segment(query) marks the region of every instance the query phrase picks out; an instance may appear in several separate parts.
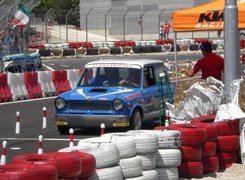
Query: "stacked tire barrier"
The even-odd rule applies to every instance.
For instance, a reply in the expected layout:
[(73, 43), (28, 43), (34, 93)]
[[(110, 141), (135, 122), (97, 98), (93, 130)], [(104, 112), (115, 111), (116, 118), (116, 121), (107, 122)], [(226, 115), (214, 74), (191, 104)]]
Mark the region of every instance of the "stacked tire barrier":
[[(238, 156), (238, 152), (240, 144), (239, 139), (239, 120), (222, 121), (220, 122), (213, 123), (215, 117), (212, 118), (213, 115), (208, 115), (210, 116), (205, 116), (200, 118), (196, 118), (192, 121), (195, 122), (201, 122), (207, 124), (214, 124), (216, 128), (217, 136), (216, 147), (216, 156), (218, 157), (219, 169), (220, 170), (222, 170), (232, 165), (232, 163), (238, 162), (239, 157)], [(214, 157), (212, 161), (216, 161), (214, 159)]]
[(85, 179), (94, 174), (96, 164), (94, 156), (84, 152), (48, 152), (41, 154), (27, 154), (17, 155), (13, 157), (10, 164), (0, 166), (0, 175), (1, 179), (13, 179), (23, 180), (30, 179), (41, 180), (45, 179), (49, 180), (66, 179)]
[[(156, 130), (154, 131), (150, 131), (152, 133), (158, 136), (158, 150), (156, 154), (155, 153), (156, 161), (156, 170), (158, 177), (158, 179), (178, 179), (179, 176), (177, 167), (180, 165), (181, 160), (181, 156), (180, 149), (181, 143), (180, 132), (178, 131), (166, 130), (164, 131)], [(138, 132), (146, 132), (150, 133), (147, 131), (142, 130)]]
[(202, 153), (202, 148), (206, 142), (206, 132), (204, 129), (193, 126), (188, 124), (184, 124), (178, 125), (179, 124), (174, 124), (167, 127), (156, 127), (155, 130), (162, 129), (176, 130), (180, 131), (181, 135), (181, 163), (178, 167), (179, 177), (184, 178), (198, 178), (202, 177), (203, 173), (203, 166), (201, 161)]
[[(156, 39), (158, 40), (144, 41), (118, 41), (112, 42), (114, 41), (108, 42), (73, 42), (57, 44), (30, 44), (28, 47), (28, 52), (32, 52), (38, 50), (42, 57), (57, 56), (69, 56), (90, 55), (88, 56), (95, 55), (108, 55), (123, 54), (128, 53), (132, 54), (143, 53), (155, 53), (168, 51), (169, 52), (173, 52), (174, 50), (173, 46), (174, 42), (172, 39)], [(198, 39), (189, 39), (177, 40), (177, 51), (198, 51), (202, 42), (208, 41), (212, 43), (213, 50), (220, 50), (224, 49), (224, 40), (215, 40), (211, 41), (208, 39)], [(241, 49), (245, 48), (245, 40), (240, 40)]]
[(95, 172), (88, 177), (89, 179), (93, 180), (97, 179), (104, 180), (119, 180), (123, 178), (121, 166), (120, 168), (119, 164), (119, 161), (120, 157), (118, 148), (115, 144), (101, 141), (99, 140), (93, 139), (93, 140), (85, 142), (81, 142), (77, 145), (79, 146), (70, 147), (59, 150), (61, 152), (75, 152), (75, 151), (88, 153), (94, 156), (96, 161), (96, 168)]
[[(119, 166), (121, 169), (122, 175), (121, 179), (143, 179), (148, 180), (167, 179), (178, 180), (178, 171), (177, 166), (181, 163), (180, 144), (181, 146), (180, 131), (173, 131), (169, 130), (165, 131), (141, 130), (134, 130), (123, 133), (106, 133), (100, 137), (84, 139), (79, 141), (77, 146), (65, 148), (58, 151), (64, 152), (79, 151), (85, 151), (94, 155), (97, 163), (96, 168), (96, 175), (91, 176), (89, 179), (93, 179), (93, 177), (97, 177), (99, 179), (111, 179), (112, 175), (111, 174), (112, 168), (117, 168), (116, 163), (110, 164), (107, 163), (108, 161), (113, 162), (117, 162), (117, 151), (113, 150), (113, 145), (117, 146), (119, 153)], [(90, 146), (97, 147), (105, 147), (109, 145), (107, 144), (111, 144), (111, 147), (105, 150), (101, 149), (97, 151), (93, 150), (87, 150), (91, 148)], [(102, 162), (111, 166), (111, 168), (99, 166)], [(117, 176), (112, 178), (116, 179), (119, 177)], [(103, 175), (101, 174), (103, 171)]]
[(178, 166), (179, 177), (188, 178), (201, 178), (203, 174), (215, 173), (229, 167), (234, 163), (238, 162), (239, 138), (239, 120), (234, 120), (218, 122), (214, 122), (215, 115), (209, 115), (196, 118), (192, 120), (191, 124), (173, 124), (167, 127), (155, 127), (156, 130), (162, 130), (167, 129), (176, 130), (180, 131), (182, 143), (181, 148), (181, 163), (179, 167)]
[[(159, 140), (157, 136), (153, 133), (143, 131), (139, 131), (135, 130), (137, 131), (128, 131), (128, 134), (132, 135), (136, 144), (136, 149), (137, 157), (139, 157), (142, 163), (142, 173), (143, 179), (147, 179), (152, 180), (158, 179), (158, 174), (156, 168), (156, 152), (157, 154), (159, 144), (158, 143)], [(122, 158), (120, 163), (122, 164), (123, 161)], [(124, 164), (128, 165), (125, 163), (124, 163)]]

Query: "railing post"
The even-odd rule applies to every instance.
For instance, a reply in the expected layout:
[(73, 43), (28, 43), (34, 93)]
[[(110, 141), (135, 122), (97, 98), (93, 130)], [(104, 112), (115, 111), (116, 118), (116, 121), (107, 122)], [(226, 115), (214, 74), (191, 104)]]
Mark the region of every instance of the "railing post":
[(66, 42), (68, 42), (68, 17), (72, 10), (71, 8), (66, 15)]
[(145, 10), (144, 11), (140, 16), (141, 26), (141, 41), (143, 41), (143, 18), (144, 14), (149, 10), (147, 9)]
[(46, 42), (48, 42), (48, 38), (47, 31), (48, 33), (47, 26), (47, 20), (49, 16), (51, 11), (52, 11), (52, 9), (51, 7), (45, 15), (44, 14), (45, 26), (46, 40)]
[(89, 14), (92, 12), (93, 8), (89, 9), (91, 10), (86, 14), (86, 42), (88, 42), (88, 23), (87, 19)]
[(111, 12), (112, 8), (110, 8), (105, 15), (105, 41), (107, 41), (107, 15)]

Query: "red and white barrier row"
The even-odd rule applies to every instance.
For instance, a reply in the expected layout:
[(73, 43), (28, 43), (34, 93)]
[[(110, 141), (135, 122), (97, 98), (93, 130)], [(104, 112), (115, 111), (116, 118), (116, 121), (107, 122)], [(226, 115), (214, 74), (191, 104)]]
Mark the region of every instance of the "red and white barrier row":
[(5, 102), (37, 98), (54, 96), (62, 93), (73, 88), (76, 84), (78, 78), (82, 70), (83, 69), (70, 69), (72, 70), (49, 71), (28, 72), (22, 73), (0, 74), (0, 102)]

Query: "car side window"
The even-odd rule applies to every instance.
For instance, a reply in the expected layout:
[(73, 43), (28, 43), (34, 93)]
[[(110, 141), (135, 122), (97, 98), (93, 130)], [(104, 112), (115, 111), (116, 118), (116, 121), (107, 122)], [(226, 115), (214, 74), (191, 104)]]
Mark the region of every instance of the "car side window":
[(152, 66), (147, 66), (149, 67), (145, 67), (144, 70), (144, 78), (148, 87), (151, 86), (157, 85), (156, 84), (156, 82), (154, 74), (154, 67)]

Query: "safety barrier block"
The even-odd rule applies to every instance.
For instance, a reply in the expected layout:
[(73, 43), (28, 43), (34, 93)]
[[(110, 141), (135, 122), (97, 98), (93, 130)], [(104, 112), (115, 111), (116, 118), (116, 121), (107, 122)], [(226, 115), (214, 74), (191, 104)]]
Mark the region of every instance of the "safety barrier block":
[(44, 44), (30, 44), (29, 43), (28, 48), (35, 49), (44, 49), (45, 48)]
[(240, 49), (245, 49), (245, 40), (240, 40)]
[(29, 95), (26, 87), (24, 81), (24, 73), (11, 73), (7, 75), (7, 80), (9, 88), (10, 86), (11, 95), (12, 93), (12, 98), (14, 101), (19, 100), (24, 100), (28, 99)]
[(241, 58), (242, 63), (245, 64), (245, 54), (243, 54)]
[(57, 95), (58, 95), (71, 89), (69, 83), (67, 79), (67, 71), (63, 70), (59, 70), (61, 71), (53, 71), (52, 73), (52, 77), (54, 84), (56, 88), (56, 91)]
[(37, 72), (28, 72), (24, 73), (24, 81), (28, 91), (29, 97), (29, 99), (37, 98), (41, 98), (42, 96), (42, 92), (41, 88), (38, 83), (38, 79), (37, 75), (38, 76)]
[(76, 85), (79, 77), (80, 71), (79, 73), (79, 69), (69, 69), (71, 70), (67, 70), (67, 78), (69, 82), (69, 84), (72, 90)]
[(45, 97), (55, 96), (56, 94), (56, 89), (54, 83), (52, 79), (52, 72), (50, 71), (38, 71), (38, 82), (41, 88), (42, 92), (42, 96)]
[(10, 91), (10, 89), (7, 83), (7, 74), (0, 74), (0, 102), (7, 102), (12, 101), (12, 95)]

